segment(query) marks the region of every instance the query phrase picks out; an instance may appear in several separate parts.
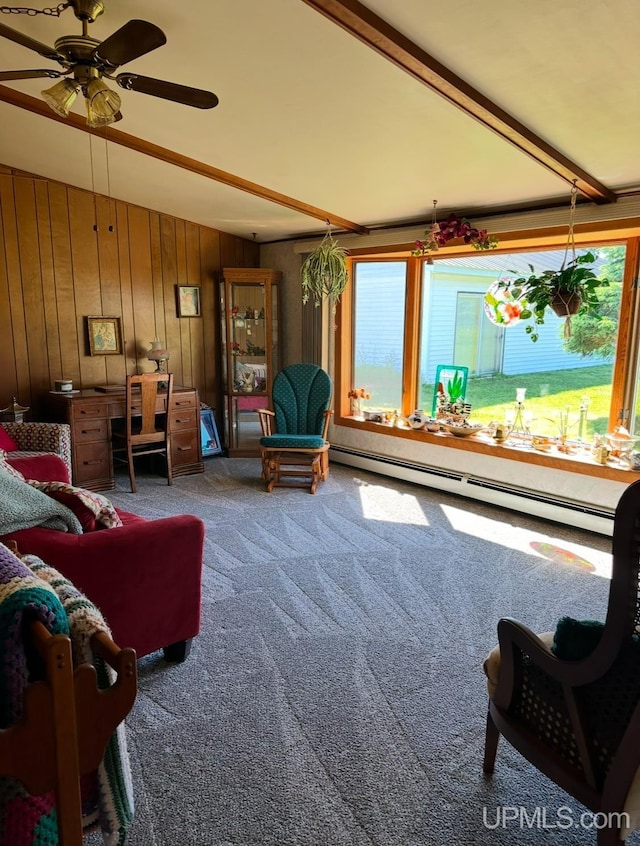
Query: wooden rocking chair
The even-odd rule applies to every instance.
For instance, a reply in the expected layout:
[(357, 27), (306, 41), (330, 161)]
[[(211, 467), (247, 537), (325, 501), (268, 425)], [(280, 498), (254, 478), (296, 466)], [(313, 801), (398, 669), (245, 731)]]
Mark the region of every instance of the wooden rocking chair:
[(275, 376), (272, 392), (273, 409), (257, 409), (262, 429), (261, 445), (262, 473), (267, 483), (267, 491), (271, 492), (275, 486), (309, 486), (311, 494), (315, 493), (319, 482), (326, 480), (329, 474), (329, 468), (327, 430), (332, 412), (330, 408), (332, 385), (329, 375), (317, 365), (306, 363), (298, 363), (283, 369)]

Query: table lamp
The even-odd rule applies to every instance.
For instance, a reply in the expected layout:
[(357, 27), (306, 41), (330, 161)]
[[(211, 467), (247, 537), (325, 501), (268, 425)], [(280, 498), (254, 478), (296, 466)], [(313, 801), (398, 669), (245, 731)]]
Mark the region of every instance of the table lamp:
[(164, 345), (162, 341), (158, 339), (151, 340), (151, 348), (147, 354), (147, 359), (156, 362), (156, 372), (167, 372), (167, 362), (170, 356), (168, 350), (164, 348)]

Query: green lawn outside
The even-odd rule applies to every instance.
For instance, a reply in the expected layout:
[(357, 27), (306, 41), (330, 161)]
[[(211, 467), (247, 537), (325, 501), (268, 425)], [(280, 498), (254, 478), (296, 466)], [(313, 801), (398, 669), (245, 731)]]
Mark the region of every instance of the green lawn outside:
[[(466, 400), (472, 404), (472, 418), (478, 422), (503, 421), (507, 411), (515, 408), (516, 387), (526, 387), (525, 410), (533, 413), (532, 431), (537, 434), (556, 435), (560, 433), (560, 413), (568, 414), (568, 436), (575, 439), (579, 434), (580, 407), (584, 396), (588, 400), (587, 413), (582, 438), (589, 440), (597, 433), (603, 434), (607, 432), (611, 397), (612, 365), (599, 365), (594, 367), (542, 372), (516, 376), (497, 375), (489, 378), (469, 378)], [(432, 386), (427, 395), (432, 396), (433, 390)]]
[[(580, 406), (583, 396), (588, 398), (588, 410), (582, 437), (588, 441), (597, 433), (607, 433), (611, 395), (612, 365), (599, 365), (592, 367), (543, 372), (517, 376), (496, 375), (491, 377), (470, 378), (467, 387), (466, 400), (472, 404), (471, 420), (477, 422), (504, 421), (506, 412), (515, 408), (516, 388), (526, 387), (525, 410), (533, 413), (532, 432), (546, 436), (559, 434), (559, 413), (568, 411), (569, 425), (567, 435), (572, 438), (579, 437)], [(401, 374), (395, 369), (390, 367), (358, 366), (356, 387), (362, 386), (371, 393), (371, 399), (363, 403), (364, 408), (396, 409), (400, 406)], [(422, 384), (420, 405), (427, 414), (431, 412), (434, 385)]]

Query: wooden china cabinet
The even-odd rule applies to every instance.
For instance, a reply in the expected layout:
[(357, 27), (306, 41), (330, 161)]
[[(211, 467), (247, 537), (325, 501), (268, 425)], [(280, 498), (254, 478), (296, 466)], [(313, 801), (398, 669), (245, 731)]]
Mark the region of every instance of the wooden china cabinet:
[(269, 269), (235, 268), (224, 268), (219, 284), (224, 401), (224, 423), (225, 441), (230, 456), (255, 456), (259, 454), (260, 423), (255, 409), (269, 407), (273, 378), (281, 367), (280, 304), (280, 293), (281, 272)]

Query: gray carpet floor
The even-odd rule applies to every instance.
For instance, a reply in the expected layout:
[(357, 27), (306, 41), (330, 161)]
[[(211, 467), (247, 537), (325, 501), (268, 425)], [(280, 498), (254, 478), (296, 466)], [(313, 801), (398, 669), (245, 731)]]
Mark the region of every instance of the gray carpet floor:
[[(513, 616), (539, 631), (551, 630), (561, 615), (602, 619), (606, 610), (610, 539), (337, 465), (314, 497), (301, 488), (264, 492), (257, 459), (208, 458), (204, 474), (176, 479), (172, 488), (159, 476), (140, 474), (137, 495), (129, 493), (127, 476), (118, 476), (118, 489), (108, 495), (116, 505), (152, 518), (178, 513), (194, 513), (206, 522), (202, 631), (184, 665), (167, 665), (159, 654), (139, 660), (139, 696), (127, 722), (136, 796), (136, 817), (127, 843), (132, 846), (439, 846), (446, 844), (595, 844), (596, 834), (579, 823), (583, 808), (533, 768), (502, 740), (494, 777), (484, 778), (481, 767), (486, 709), (486, 689), (481, 663), (496, 640), (496, 623), (501, 616)], [(502, 818), (504, 805), (546, 814), (529, 826)]]

